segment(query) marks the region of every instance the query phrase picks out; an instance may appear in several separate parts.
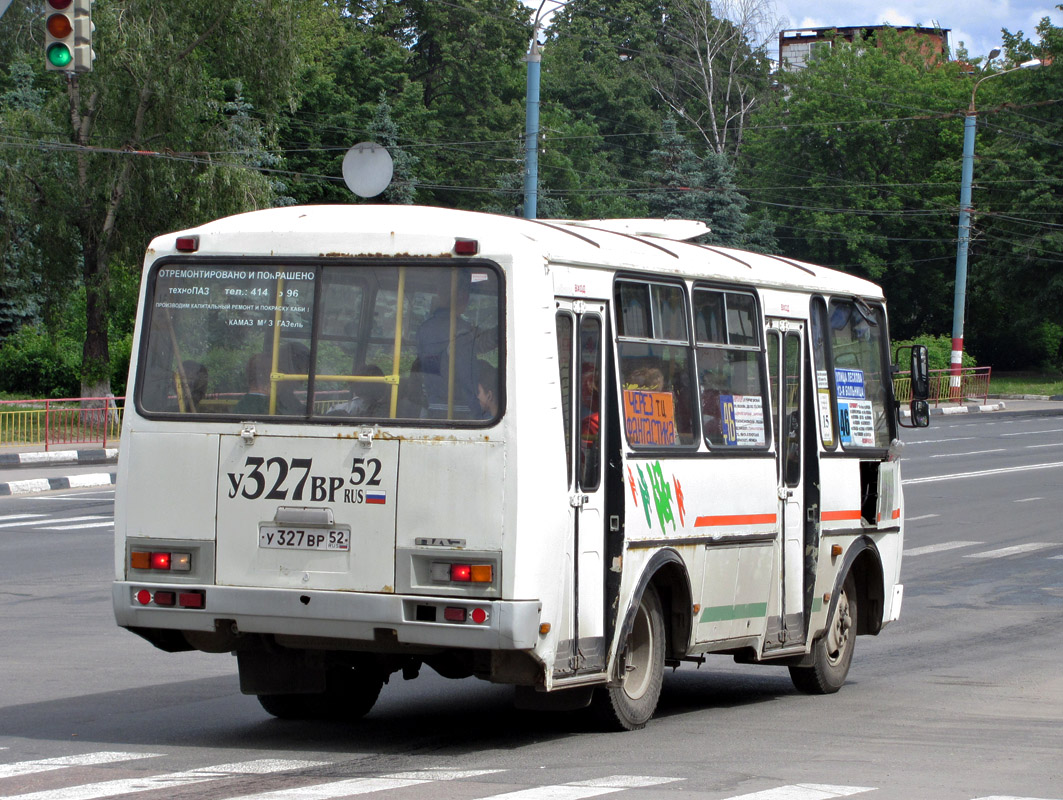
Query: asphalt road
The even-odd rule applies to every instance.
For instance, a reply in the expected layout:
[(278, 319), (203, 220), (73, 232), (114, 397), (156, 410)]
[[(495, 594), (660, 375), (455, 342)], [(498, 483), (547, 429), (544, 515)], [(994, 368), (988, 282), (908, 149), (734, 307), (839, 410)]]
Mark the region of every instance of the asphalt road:
[(394, 676), (369, 716), (353, 725), (283, 722), (269, 718), (252, 698), (239, 695), (234, 658), (223, 655), (163, 653), (113, 624), (108, 588), (113, 572), (113, 491), (84, 489), (0, 500), (0, 799), (76, 800), (129, 795), (145, 799), (271, 797), (275, 800), (368, 796), (416, 800), (548, 800), (604, 796), (627, 800), (814, 800), (836, 797), (961, 799), (1063, 798), (1063, 645), (1056, 631), (1063, 620), (1063, 500), (1063, 416), (1028, 417), (987, 414), (935, 420), (931, 429), (909, 432), (904, 454), (908, 531), (903, 577), (906, 587), (902, 618), (877, 637), (860, 637), (848, 683), (837, 696), (809, 697), (795, 692), (783, 668), (738, 666), (723, 657), (667, 675), (658, 715), (643, 732), (602, 734), (583, 715), (516, 712), (508, 689), (472, 680), (447, 681), (426, 668), (415, 682)]

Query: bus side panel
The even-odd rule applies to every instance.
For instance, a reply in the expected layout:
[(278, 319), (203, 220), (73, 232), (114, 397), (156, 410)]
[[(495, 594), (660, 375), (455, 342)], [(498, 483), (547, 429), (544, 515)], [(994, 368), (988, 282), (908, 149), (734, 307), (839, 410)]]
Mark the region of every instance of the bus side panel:
[[(219, 438), (215, 435), (184, 430), (174, 433), (135, 430), (132, 420), (124, 433), (117, 486), (115, 530), (116, 540), (116, 579), (124, 580), (126, 576), (126, 539), (214, 540), (217, 499), (216, 467), (218, 460)], [(127, 419), (134, 415), (130, 408)]]

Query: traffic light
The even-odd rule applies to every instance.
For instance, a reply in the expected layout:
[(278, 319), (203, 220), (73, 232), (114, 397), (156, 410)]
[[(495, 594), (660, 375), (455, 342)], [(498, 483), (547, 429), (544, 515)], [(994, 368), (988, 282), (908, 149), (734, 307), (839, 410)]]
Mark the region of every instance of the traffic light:
[(92, 0), (46, 0), (46, 28), (45, 45), (46, 69), (55, 71), (84, 72), (91, 70), (95, 55), (91, 47), (91, 38), (94, 27), (91, 18), (91, 8)]

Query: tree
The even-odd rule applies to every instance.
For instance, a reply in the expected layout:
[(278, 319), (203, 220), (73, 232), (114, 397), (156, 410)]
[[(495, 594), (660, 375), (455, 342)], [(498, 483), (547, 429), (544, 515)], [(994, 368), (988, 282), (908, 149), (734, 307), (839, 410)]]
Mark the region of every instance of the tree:
[(393, 161), (393, 177), (391, 183), (382, 195), (388, 203), (401, 204), (413, 204), (415, 194), (415, 185), (414, 170), (420, 159), (409, 154), (399, 146), (398, 127), (392, 119), (386, 95), (382, 90), (375, 115), (369, 129), (372, 141), (380, 144), (388, 150)]
[(1058, 311), (1063, 302), (1063, 157), (1057, 142), (1063, 139), (1063, 112), (1058, 101), (1063, 95), (1063, 65), (1057, 63), (1063, 51), (1063, 30), (1046, 17), (1037, 27), (1036, 44), (1019, 32), (1004, 31), (1005, 68), (1036, 58), (1049, 62), (1039, 69), (1019, 71), (987, 81), (978, 89), (977, 104), (981, 126), (977, 135), (973, 204), (973, 227), (969, 258), (967, 341), (982, 359), (1007, 368), (1050, 365), (1063, 369), (1063, 326)]
[(749, 116), (769, 88), (769, 62), (766, 50), (779, 31), (780, 22), (772, 16), (769, 0), (720, 0), (711, 4), (705, 0), (668, 0), (656, 58), (657, 64), (646, 72), (655, 89), (672, 111), (698, 131), (707, 146), (716, 153), (736, 154), (740, 150)]
[(748, 183), (752, 200), (772, 212), (783, 252), (848, 271), (881, 283), (891, 303), (891, 332), (899, 338), (950, 330), (954, 279), (959, 162), (962, 151), (962, 111), (970, 100), (957, 63), (925, 56), (916, 40), (886, 29), (874, 41), (852, 45), (840, 40), (805, 69), (781, 73), (778, 96), (754, 115), (741, 156), (739, 172)]
[[(178, 7), (141, 0), (119, 3), (101, 0), (94, 5), (96, 63), (92, 72), (81, 75), (51, 74), (36, 76), (32, 85), (45, 93), (45, 100), (20, 131), (67, 129), (64, 135), (38, 137), (45, 151), (43, 180), (27, 174), (18, 175), (24, 186), (4, 193), (31, 195), (30, 205), (50, 221), (37, 236), (62, 234), (40, 257), (60, 273), (76, 263), (86, 295), (86, 326), (81, 380), (83, 396), (101, 396), (110, 390), (109, 318), (112, 264), (118, 259), (140, 259), (148, 231), (165, 230), (182, 223), (271, 203), (276, 189), (267, 178), (249, 167), (262, 166), (271, 127), (269, 117), (289, 99), (293, 22), (301, 7), (314, 5), (309, 2), (219, 5), (201, 0), (189, 0)], [(39, 61), (40, 42), (6, 42), (3, 49), (21, 48)]]

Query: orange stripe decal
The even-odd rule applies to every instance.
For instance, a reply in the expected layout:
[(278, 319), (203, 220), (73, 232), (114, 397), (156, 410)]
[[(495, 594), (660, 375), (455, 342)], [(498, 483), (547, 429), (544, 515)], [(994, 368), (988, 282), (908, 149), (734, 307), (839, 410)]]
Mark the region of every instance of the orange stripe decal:
[(823, 521), (860, 520), (861, 516), (861, 512), (858, 508), (857, 510), (827, 511), (822, 512), (821, 519)]
[(696, 518), (695, 527), (704, 527), (727, 526), (744, 525), (775, 524), (777, 520), (777, 514), (772, 513), (768, 514), (734, 515), (708, 516), (700, 516)]
[(901, 516), (901, 510), (899, 509), (894, 509), (892, 513), (892, 519), (896, 520), (900, 518)]

